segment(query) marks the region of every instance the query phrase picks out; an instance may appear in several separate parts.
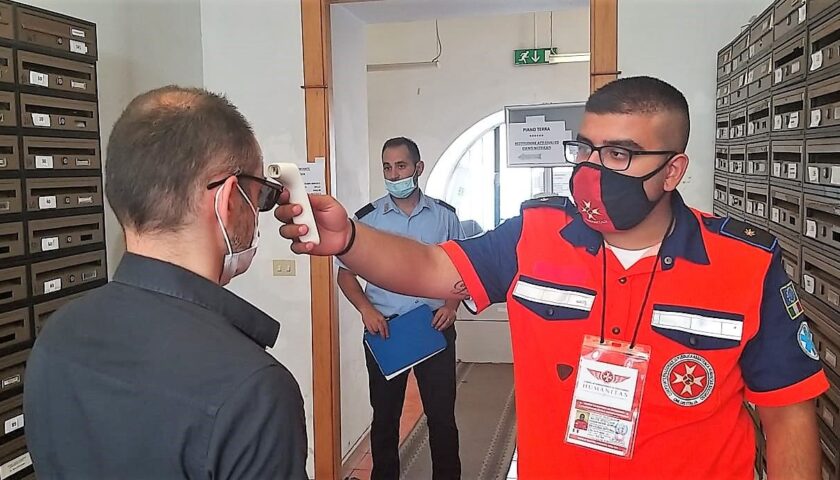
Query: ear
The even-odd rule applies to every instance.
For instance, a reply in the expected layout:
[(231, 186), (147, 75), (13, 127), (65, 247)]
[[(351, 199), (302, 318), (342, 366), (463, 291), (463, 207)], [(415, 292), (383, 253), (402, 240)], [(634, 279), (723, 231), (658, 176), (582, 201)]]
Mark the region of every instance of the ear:
[(416, 165), (416, 176), (419, 177), (423, 174), (425, 166), (424, 162), (421, 159)]
[(669, 192), (674, 191), (681, 182), (689, 166), (689, 157), (684, 153), (680, 153), (670, 160), (668, 165), (665, 169), (666, 174), (664, 182), (664, 189)]
[[(224, 225), (229, 228), (233, 224), (232, 219), (233, 216), (236, 212), (235, 208), (231, 203), (233, 197), (237, 192), (238, 179), (234, 176), (230, 176), (219, 188), (220, 190), (218, 204), (218, 212)], [(216, 192), (212, 192), (213, 197), (213, 201), (215, 201)], [(215, 209), (213, 214), (215, 217)], [(233, 232), (227, 232), (230, 234)]]

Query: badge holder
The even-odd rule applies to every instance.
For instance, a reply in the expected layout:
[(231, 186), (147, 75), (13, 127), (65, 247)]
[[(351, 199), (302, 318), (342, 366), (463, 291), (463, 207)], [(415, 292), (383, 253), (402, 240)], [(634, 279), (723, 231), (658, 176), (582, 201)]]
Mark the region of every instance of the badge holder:
[(615, 340), (606, 340), (603, 344), (598, 336), (588, 335), (584, 338), (565, 439), (567, 443), (611, 454), (627, 459), (632, 458), (642, 398), (650, 357), (650, 347), (636, 344), (631, 350), (629, 343)]

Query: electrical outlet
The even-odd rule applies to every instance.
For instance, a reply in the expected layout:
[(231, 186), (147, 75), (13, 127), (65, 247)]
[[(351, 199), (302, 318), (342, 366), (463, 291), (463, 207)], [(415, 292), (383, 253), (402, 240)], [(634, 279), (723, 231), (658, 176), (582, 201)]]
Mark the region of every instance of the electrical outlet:
[(273, 260), (273, 276), (296, 276), (296, 260)]

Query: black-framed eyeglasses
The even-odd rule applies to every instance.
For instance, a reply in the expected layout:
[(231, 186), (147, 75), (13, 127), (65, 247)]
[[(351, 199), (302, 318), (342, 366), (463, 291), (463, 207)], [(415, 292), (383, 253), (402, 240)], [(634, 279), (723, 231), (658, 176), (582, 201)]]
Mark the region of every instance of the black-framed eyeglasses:
[[(256, 207), (260, 212), (265, 212), (270, 211), (277, 206), (279, 198), (285, 187), (281, 184), (267, 179), (246, 174), (237, 171), (231, 175), (238, 178), (256, 182), (261, 185), (258, 196)], [(229, 177), (225, 178), (211, 183), (207, 185), (207, 189), (211, 190), (222, 185)]]
[(605, 167), (614, 171), (624, 171), (629, 168), (631, 161), (634, 156), (652, 155), (670, 155), (669, 160), (680, 153), (675, 151), (662, 151), (634, 150), (619, 146), (605, 145), (598, 147), (593, 146), (587, 142), (576, 140), (563, 141), (564, 149), (564, 153), (566, 161), (573, 164), (579, 164), (588, 161), (591, 157), (593, 152), (599, 152), (599, 162)]

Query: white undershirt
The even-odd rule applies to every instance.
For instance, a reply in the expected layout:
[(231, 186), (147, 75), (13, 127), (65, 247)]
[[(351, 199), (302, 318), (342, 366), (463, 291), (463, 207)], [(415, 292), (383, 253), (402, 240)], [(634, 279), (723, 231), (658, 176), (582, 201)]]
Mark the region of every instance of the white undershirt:
[(613, 252), (625, 270), (628, 270), (640, 260), (657, 254), (661, 244), (661, 242), (653, 246), (639, 250), (631, 250), (623, 249), (606, 243), (607, 247)]

